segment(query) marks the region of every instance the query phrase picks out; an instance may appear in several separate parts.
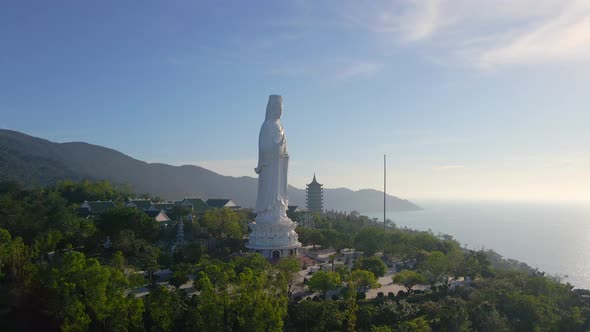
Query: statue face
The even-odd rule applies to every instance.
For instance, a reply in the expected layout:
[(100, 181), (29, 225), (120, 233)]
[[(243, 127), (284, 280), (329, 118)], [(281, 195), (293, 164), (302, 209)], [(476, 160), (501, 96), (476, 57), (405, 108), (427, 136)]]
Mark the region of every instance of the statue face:
[(279, 118), (282, 116), (283, 112), (283, 107), (282, 103), (278, 102), (277, 102), (275, 106), (275, 113), (278, 119)]
[(282, 115), (283, 111), (283, 107), (282, 103), (276, 101), (269, 104), (269, 109), (267, 113), (268, 115), (266, 116), (269, 116), (274, 119), (280, 119), (280, 118)]

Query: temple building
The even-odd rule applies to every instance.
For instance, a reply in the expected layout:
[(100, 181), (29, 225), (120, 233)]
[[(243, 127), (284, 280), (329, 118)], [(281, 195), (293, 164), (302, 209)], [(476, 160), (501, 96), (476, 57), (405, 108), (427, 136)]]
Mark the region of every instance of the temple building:
[(323, 212), (323, 185), (317, 182), (315, 174), (314, 175), (312, 182), (306, 185), (306, 198), (307, 210), (310, 212)]

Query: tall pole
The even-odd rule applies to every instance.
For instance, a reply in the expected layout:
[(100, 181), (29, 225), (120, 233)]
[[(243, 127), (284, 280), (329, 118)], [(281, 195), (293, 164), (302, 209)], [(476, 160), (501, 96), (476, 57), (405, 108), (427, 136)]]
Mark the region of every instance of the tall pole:
[(384, 155), (384, 187), (383, 194), (384, 192), (383, 203), (383, 218), (384, 230), (385, 232), (386, 226), (386, 155)]

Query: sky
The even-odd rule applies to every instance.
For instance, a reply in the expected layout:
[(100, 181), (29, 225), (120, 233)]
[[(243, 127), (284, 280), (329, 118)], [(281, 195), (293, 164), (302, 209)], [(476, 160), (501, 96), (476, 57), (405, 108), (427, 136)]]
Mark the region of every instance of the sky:
[(346, 187), (354, 189), (383, 187), (383, 154), (387, 154), (388, 193), (410, 199), (538, 200), (590, 200), (590, 0), (487, 0), (311, 1), (54, 1), (0, 0), (0, 127), (59, 142), (82, 141), (113, 148), (142, 161), (199, 165), (228, 176), (255, 176), (258, 136), (269, 94), (281, 94), (284, 99), (284, 123), (291, 159), (288, 181), (301, 189), (315, 175), (326, 188)]

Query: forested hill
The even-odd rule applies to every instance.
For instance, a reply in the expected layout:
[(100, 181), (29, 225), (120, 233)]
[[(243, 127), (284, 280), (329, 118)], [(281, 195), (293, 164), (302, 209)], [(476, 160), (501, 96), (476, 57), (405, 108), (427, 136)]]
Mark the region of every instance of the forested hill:
[[(49, 185), (63, 179), (76, 180), (88, 179), (93, 180), (107, 180), (114, 183), (131, 185), (136, 192), (148, 193), (168, 199), (177, 199), (194, 196), (209, 198), (222, 197), (232, 198), (240, 205), (250, 207), (255, 204), (257, 180), (251, 177), (236, 177), (224, 176), (197, 166), (174, 166), (157, 163), (146, 163), (109, 148), (80, 142), (56, 143), (14, 131), (0, 129), (0, 180), (16, 180), (27, 186)], [(337, 189), (324, 189), (325, 208), (337, 210), (379, 211), (382, 207), (382, 192), (372, 189), (355, 191), (344, 188)], [(388, 207), (393, 210), (408, 210), (419, 209), (412, 202), (388, 195)], [(289, 186), (290, 204), (305, 206), (305, 190)]]

